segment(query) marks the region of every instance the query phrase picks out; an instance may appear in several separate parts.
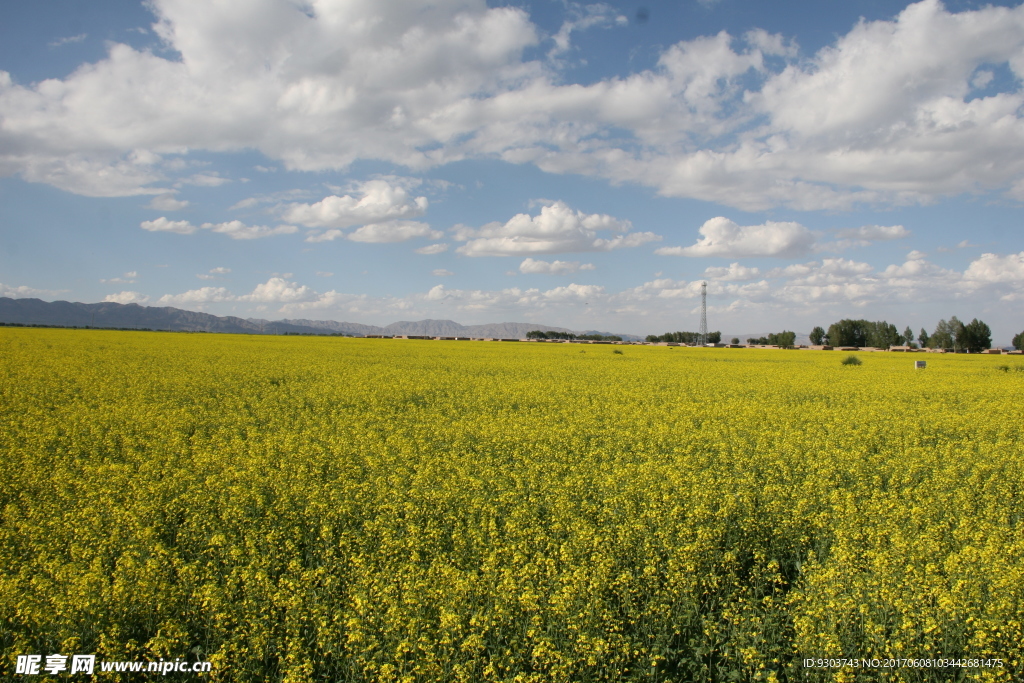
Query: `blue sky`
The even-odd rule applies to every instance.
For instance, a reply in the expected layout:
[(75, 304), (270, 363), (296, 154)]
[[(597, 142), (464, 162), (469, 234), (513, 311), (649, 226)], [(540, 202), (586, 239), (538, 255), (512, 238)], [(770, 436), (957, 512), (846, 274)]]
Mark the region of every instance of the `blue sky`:
[(347, 0), (52, 1), (5, 4), (0, 16), (0, 296), (167, 305), (245, 317), (329, 319), (374, 324), (443, 317), (467, 324), (515, 320), (641, 334), (698, 328), (700, 282), (708, 281), (709, 327), (731, 333), (809, 329), (847, 316), (932, 330), (939, 318), (984, 319), (1001, 345), (1024, 328), (1024, 89), (1024, 8), (1019, 3), (663, 1), (618, 3)]

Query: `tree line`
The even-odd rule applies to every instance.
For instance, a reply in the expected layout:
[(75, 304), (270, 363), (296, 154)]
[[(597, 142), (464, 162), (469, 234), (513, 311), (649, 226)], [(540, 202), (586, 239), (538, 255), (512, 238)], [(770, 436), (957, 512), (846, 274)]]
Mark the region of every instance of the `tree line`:
[[(818, 326), (810, 332), (811, 345), (851, 346), (888, 349), (893, 346), (904, 346), (962, 351), (976, 353), (991, 347), (991, 331), (988, 325), (976, 318), (965, 324), (954, 316), (947, 320), (940, 320), (930, 335), (923, 327), (916, 337), (908, 325), (901, 334), (896, 326), (885, 321), (843, 319), (830, 325), (828, 329)], [(527, 333), (527, 339), (548, 339), (608, 341), (621, 341), (621, 336), (593, 334), (577, 335), (573, 333), (535, 330)], [(797, 333), (785, 330), (762, 337), (746, 339), (746, 343), (753, 345), (772, 345), (787, 348), (795, 345)], [(645, 337), (647, 342), (668, 342), (684, 344), (700, 344), (700, 334), (696, 332), (677, 331)], [(1024, 349), (1024, 331), (1013, 337), (1012, 344), (1016, 349)], [(721, 331), (708, 332), (707, 343), (720, 343), (722, 338)], [(739, 344), (739, 339), (733, 338), (731, 344)]]
[[(675, 332), (669, 332), (662, 335), (648, 335), (645, 341), (654, 343), (667, 342), (686, 344), (697, 344), (701, 342), (701, 337), (700, 333), (694, 332), (677, 331)], [(719, 343), (721, 340), (721, 331), (709, 332), (707, 336), (707, 343)]]
[(756, 345), (773, 345), (785, 348), (793, 347), (795, 345), (796, 333), (791, 331), (783, 331), (779, 333), (771, 333), (765, 337), (747, 339), (747, 344)]
[[(818, 325), (810, 333), (811, 345), (821, 345), (887, 348), (894, 346), (903, 346), (939, 349), (950, 349), (975, 353), (991, 347), (991, 331), (988, 325), (976, 318), (965, 324), (954, 316), (948, 320), (940, 320), (930, 335), (923, 327), (916, 338), (909, 325), (900, 334), (896, 326), (885, 321), (876, 321), (844, 319), (830, 325), (827, 331)], [(1014, 345), (1020, 348), (1019, 343), (1024, 343), (1023, 333), (1014, 338)]]
[(549, 339), (572, 340), (605, 341), (622, 341), (622, 337), (617, 335), (586, 334), (578, 335), (573, 333), (549, 331), (534, 330), (527, 332), (526, 339)]

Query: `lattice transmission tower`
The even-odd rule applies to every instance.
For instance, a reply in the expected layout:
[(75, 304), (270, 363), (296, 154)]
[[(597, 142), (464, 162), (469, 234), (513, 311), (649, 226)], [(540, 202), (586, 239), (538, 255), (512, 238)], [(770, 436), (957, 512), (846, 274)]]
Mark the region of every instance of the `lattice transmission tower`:
[(707, 284), (706, 281), (702, 282), (701, 291), (702, 303), (699, 336), (701, 346), (705, 346), (708, 342), (707, 315), (706, 297), (707, 293)]

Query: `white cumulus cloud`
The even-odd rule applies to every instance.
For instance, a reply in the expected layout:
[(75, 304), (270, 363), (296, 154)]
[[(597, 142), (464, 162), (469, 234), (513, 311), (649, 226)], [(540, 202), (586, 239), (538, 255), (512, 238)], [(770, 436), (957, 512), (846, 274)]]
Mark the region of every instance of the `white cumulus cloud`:
[(664, 247), (656, 250), (655, 254), (695, 257), (753, 257), (760, 256), (793, 258), (809, 253), (815, 245), (817, 235), (799, 223), (768, 221), (762, 225), (742, 226), (724, 217), (715, 217), (705, 222), (698, 230), (702, 236), (694, 245), (687, 247)]
[[(662, 238), (650, 232), (629, 232), (633, 225), (627, 220), (621, 220), (606, 214), (587, 214), (572, 209), (563, 202), (555, 202), (542, 208), (539, 215), (518, 214), (505, 223), (494, 222), (477, 229), (458, 225), (453, 231), (455, 239), (466, 242), (455, 251), (466, 256), (510, 256), (532, 254), (549, 254), (612, 250), (618, 248), (639, 246)], [(621, 233), (609, 238), (597, 237), (599, 232)]]
[(747, 281), (757, 279), (761, 274), (759, 269), (755, 267), (747, 267), (735, 262), (726, 267), (709, 267), (705, 269), (704, 276), (712, 280), (725, 281)]
[(557, 33), (551, 37), (555, 45), (548, 53), (549, 59), (571, 50), (571, 34), (595, 27), (625, 26), (629, 20), (609, 5), (604, 3), (597, 3), (586, 5), (581, 5), (574, 2), (567, 5), (569, 17), (562, 25)]
[(1016, 254), (1000, 255), (986, 252), (970, 264), (964, 275), (966, 279), (986, 283), (1017, 283), (1024, 284), (1024, 251)]
[(174, 194), (170, 193), (165, 193), (154, 197), (147, 205), (147, 208), (160, 211), (172, 211), (181, 210), (188, 207), (190, 203), (186, 200), (179, 200), (175, 198)]
[(418, 217), (424, 214), (428, 206), (427, 197), (411, 198), (405, 188), (391, 184), (384, 180), (371, 180), (360, 184), (358, 198), (347, 194), (342, 196), (332, 195), (312, 204), (296, 203), (286, 205), (280, 208), (284, 220), (312, 228), (344, 228), (360, 225), (387, 222)]
[[(389, 221), (389, 222), (366, 225), (347, 233), (343, 230), (334, 228), (323, 232), (313, 232), (306, 238), (306, 242), (314, 243), (344, 239), (352, 241), (368, 243), (395, 243), (423, 237), (434, 239), (442, 237), (444, 233), (431, 229), (427, 223), (412, 221)], [(421, 253), (439, 253), (433, 251)]]
[(287, 225), (281, 225), (272, 228), (267, 226), (249, 226), (238, 220), (219, 223), (205, 223), (200, 226), (196, 226), (185, 220), (177, 221), (172, 221), (164, 217), (149, 221), (143, 221), (140, 225), (143, 229), (154, 232), (170, 232), (180, 234), (192, 234), (201, 229), (223, 234), (233, 239), (246, 240), (285, 234), (291, 234), (298, 231), (297, 226)]
[(250, 226), (236, 220), (216, 224), (212, 223), (204, 223), (201, 227), (217, 233), (224, 234), (233, 239), (245, 240), (262, 238), (271, 236), (294, 233), (298, 231), (297, 226), (287, 225), (281, 225), (272, 228), (267, 226)]
[(757, 49), (765, 55), (793, 58), (797, 57), (799, 48), (793, 41), (780, 34), (771, 34), (763, 29), (757, 28), (746, 32), (743, 36), (744, 41), (749, 45)]
[(111, 302), (123, 304), (143, 304), (149, 302), (149, 297), (134, 291), (123, 291), (118, 293), (108, 295), (102, 300), (105, 302)]
[[(85, 196), (96, 197), (113, 197), (167, 194), (170, 189), (151, 185), (165, 179), (164, 174), (154, 168), (146, 156), (124, 151), (116, 151), (100, 155), (71, 151), (61, 154), (44, 148), (22, 154), (11, 154), (0, 151), (0, 176), (19, 174), (27, 181), (45, 183), (66, 191)], [(10, 77), (6, 72), (0, 71), (0, 118), (5, 116), (5, 104), (13, 104), (5, 100), (5, 85), (11, 85)], [(7, 118), (4, 125), (17, 137), (15, 122)], [(28, 140), (22, 140), (19, 147), (32, 147)], [(66, 148), (66, 142), (59, 145)]]
[(232, 270), (230, 268), (222, 267), (217, 267), (209, 270), (207, 273), (197, 274), (198, 279), (210, 280), (214, 280), (223, 275), (229, 274)]
[(292, 282), (280, 277), (272, 277), (265, 283), (258, 284), (250, 294), (237, 297), (238, 301), (247, 301), (271, 303), (291, 303), (315, 300), (319, 295), (312, 288)]
[(285, 277), (273, 276), (264, 283), (259, 284), (248, 294), (236, 295), (226, 288), (209, 286), (187, 291), (179, 294), (161, 296), (157, 303), (169, 305), (202, 305), (214, 303), (237, 302), (264, 303), (281, 303), (286, 304), (316, 301), (321, 295), (310, 287), (287, 280)]
[[(167, 49), (153, 50), (112, 42), (103, 58), (57, 78), (22, 85), (0, 71), (0, 173), (90, 196), (163, 195), (179, 183), (215, 186), (229, 180), (213, 171), (179, 177), (169, 157), (186, 156), (190, 150), (220, 153), (253, 148), (286, 170), (344, 169), (363, 158), (421, 169), (470, 158), (498, 158), (559, 173), (579, 173), (654, 187), (663, 195), (692, 197), (743, 208), (843, 209), (860, 202), (901, 205), (967, 192), (1024, 195), (1024, 5), (950, 11), (938, 0), (911, 3), (892, 19), (859, 22), (816, 53), (799, 58), (793, 40), (755, 27), (738, 38), (723, 32), (666, 45), (653, 67), (583, 84), (570, 82), (548, 59), (526, 57), (542, 38), (523, 8), (488, 6), (484, 0), (381, 2), (220, 1), (216, 12), (184, 0), (151, 0), (155, 31)], [(620, 20), (605, 4), (572, 5), (566, 21), (554, 38), (555, 54), (568, 54), (573, 31)], [(362, 199), (353, 196), (296, 207), (312, 225), (337, 228)], [(989, 77), (1006, 68), (1013, 79)]]
[(910, 236), (911, 232), (901, 225), (886, 226), (872, 225), (867, 225), (856, 228), (839, 230), (836, 234), (838, 238), (861, 240), (868, 242), (871, 241), (884, 241), (893, 240)]
[(432, 239), (437, 239), (444, 236), (442, 232), (431, 229), (428, 224), (412, 221), (390, 221), (390, 222), (365, 225), (348, 234), (346, 238), (352, 241), (374, 243), (389, 243), (400, 242), (421, 237), (426, 237)]
[(577, 261), (570, 262), (557, 260), (550, 262), (531, 258), (527, 258), (519, 265), (519, 272), (529, 274), (565, 274), (574, 273), (580, 270), (592, 270), (596, 268), (593, 264), (582, 264)]
[(154, 220), (140, 222), (140, 227), (147, 231), (156, 232), (170, 232), (180, 234), (192, 234), (196, 232), (198, 228), (186, 220), (176, 221), (172, 221), (164, 217), (160, 217)]
[(178, 306), (183, 305), (198, 305), (231, 301), (236, 298), (225, 288), (209, 286), (186, 291), (180, 294), (172, 295), (164, 295), (160, 297), (157, 303), (164, 305)]
[(179, 179), (175, 185), (192, 185), (202, 187), (218, 187), (231, 181), (230, 179), (223, 177), (216, 173), (197, 173), (185, 178)]
[[(345, 167), (358, 158), (377, 158), (420, 167), (438, 162), (437, 154), (420, 150), (449, 135), (445, 128), (467, 128), (448, 107), (502, 90), (540, 68), (521, 61), (522, 50), (538, 43), (538, 33), (523, 10), (510, 7), (488, 8), (482, 0), (447, 2), (337, 2), (306, 5), (283, 0), (225, 0), (215, 13), (181, 0), (156, 0), (146, 5), (156, 16), (155, 31), (168, 50), (135, 49), (125, 43), (110, 44), (105, 59), (77, 70), (68, 78), (29, 86), (15, 85), (7, 73), (0, 75), (0, 116), (5, 122), (5, 133), (22, 142), (0, 156), (0, 170), (87, 194), (116, 195), (142, 192), (161, 175), (128, 168), (107, 177), (74, 169), (76, 165), (115, 167), (135, 148), (234, 150), (253, 147), (290, 169), (315, 170)], [(227, 180), (203, 173), (183, 182), (213, 185)]]
[(17, 286), (11, 286), (0, 283), (0, 297), (15, 298), (30, 298), (53, 297), (68, 290), (52, 290), (35, 288), (23, 285)]
[(437, 243), (414, 249), (417, 254), (432, 255), (442, 253), (448, 250), (449, 245), (444, 243)]
[(125, 284), (134, 283), (138, 275), (137, 271), (130, 271), (122, 274), (122, 276), (106, 279), (101, 279), (100, 283), (117, 284)]
[(605, 293), (604, 286), (574, 284), (553, 288), (549, 290), (512, 288), (501, 290), (469, 290), (449, 289), (442, 285), (437, 285), (430, 289), (422, 298), (428, 302), (444, 302), (464, 311), (509, 310), (518, 310), (532, 308), (540, 310), (560, 305), (578, 305), (592, 299), (596, 301), (604, 297)]
[(849, 228), (836, 231), (838, 240), (819, 244), (817, 249), (825, 251), (840, 251), (854, 247), (863, 247), (879, 241), (889, 241), (909, 237), (912, 233), (902, 225), (887, 226), (867, 225), (856, 228)]

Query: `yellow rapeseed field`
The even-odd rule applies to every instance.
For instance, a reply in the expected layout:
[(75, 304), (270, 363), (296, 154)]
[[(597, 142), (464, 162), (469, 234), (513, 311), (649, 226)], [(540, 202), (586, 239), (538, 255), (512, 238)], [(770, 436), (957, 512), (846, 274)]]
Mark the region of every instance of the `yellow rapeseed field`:
[[(861, 354), (862, 366), (842, 366), (839, 352), (275, 337), (0, 328), (0, 673), (9, 681), (18, 653), (95, 653), (104, 659), (205, 659), (214, 669), (195, 680), (432, 682), (1022, 680), (1024, 665), (1024, 357)], [(807, 667), (816, 658), (1001, 660), (1001, 665), (934, 668)]]

